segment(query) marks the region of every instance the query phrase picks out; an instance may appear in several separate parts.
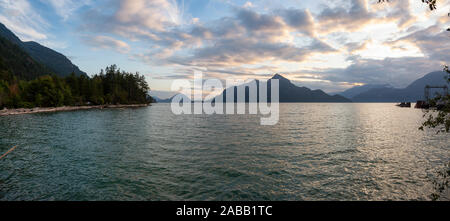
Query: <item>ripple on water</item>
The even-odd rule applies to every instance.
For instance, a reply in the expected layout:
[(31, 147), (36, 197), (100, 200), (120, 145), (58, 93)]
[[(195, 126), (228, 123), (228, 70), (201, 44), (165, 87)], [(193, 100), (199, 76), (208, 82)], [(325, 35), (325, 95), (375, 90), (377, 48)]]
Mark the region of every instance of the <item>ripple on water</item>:
[(281, 104), (280, 121), (278, 125), (269, 127), (260, 126), (260, 116), (250, 115), (174, 116), (170, 111), (170, 105), (158, 104), (148, 108), (116, 110), (97, 110), (0, 117), (0, 132), (0, 154), (17, 145), (16, 150), (0, 163), (0, 200), (406, 200), (428, 199), (432, 189), (430, 178), (437, 167), (449, 159), (449, 136), (428, 131), (424, 132), (416, 130), (422, 119), (421, 110), (396, 108), (393, 104)]

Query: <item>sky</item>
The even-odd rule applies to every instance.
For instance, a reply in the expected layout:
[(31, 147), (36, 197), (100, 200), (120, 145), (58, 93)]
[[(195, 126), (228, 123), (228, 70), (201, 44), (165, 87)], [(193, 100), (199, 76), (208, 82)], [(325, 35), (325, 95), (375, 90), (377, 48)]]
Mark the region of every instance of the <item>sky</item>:
[(144, 74), (153, 91), (167, 97), (173, 79), (192, 79), (195, 71), (202, 71), (205, 79), (213, 78), (266, 79), (279, 72), (297, 85), (325, 91), (331, 93), (366, 84), (389, 84), (395, 87), (405, 87), (413, 81), (432, 71), (441, 70), (443, 65), (450, 60), (450, 32), (445, 31), (450, 25), (450, 20), (447, 15), (450, 11), (450, 0), (438, 0), (437, 10), (431, 11), (419, 0), (393, 0), (379, 5), (378, 0), (286, 0), (282, 1), (262, 0), (248, 1), (242, 0), (50, 0), (0, 0), (0, 21), (24, 41), (35, 41), (62, 53), (89, 75), (97, 74), (108, 65), (115, 64), (123, 70)]

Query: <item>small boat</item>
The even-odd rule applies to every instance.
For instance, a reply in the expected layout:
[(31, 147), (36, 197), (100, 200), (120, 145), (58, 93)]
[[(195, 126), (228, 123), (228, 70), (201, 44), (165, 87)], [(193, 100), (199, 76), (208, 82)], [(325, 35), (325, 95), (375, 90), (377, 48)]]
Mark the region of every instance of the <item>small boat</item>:
[(403, 102), (399, 104), (397, 104), (397, 106), (406, 108), (410, 108), (411, 106), (411, 102)]

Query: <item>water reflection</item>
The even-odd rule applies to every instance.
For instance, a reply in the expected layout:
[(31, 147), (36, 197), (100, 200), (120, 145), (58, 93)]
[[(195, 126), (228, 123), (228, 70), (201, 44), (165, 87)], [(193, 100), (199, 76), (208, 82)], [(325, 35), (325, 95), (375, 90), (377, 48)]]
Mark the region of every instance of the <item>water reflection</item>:
[(417, 130), (422, 120), (422, 111), (413, 109), (400, 109), (391, 104), (280, 104), (280, 122), (275, 126), (260, 126), (260, 115), (186, 115), (176, 116), (171, 114), (169, 105), (157, 104), (149, 108), (116, 110), (98, 110), (2, 117), (0, 123), (0, 152), (4, 152), (14, 145), (19, 145), (19, 149), (0, 163), (0, 199), (5, 200), (234, 200), (382, 200), (427, 199), (432, 190), (429, 174), (434, 173), (436, 167), (449, 159), (449, 136), (445, 134), (437, 135), (430, 131), (424, 132)]

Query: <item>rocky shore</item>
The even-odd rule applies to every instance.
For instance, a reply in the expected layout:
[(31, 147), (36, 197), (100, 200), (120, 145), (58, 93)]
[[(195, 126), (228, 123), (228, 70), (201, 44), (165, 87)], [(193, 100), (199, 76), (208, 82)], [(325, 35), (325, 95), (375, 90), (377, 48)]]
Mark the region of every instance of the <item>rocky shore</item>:
[(86, 106), (72, 106), (54, 107), (38, 108), (40, 107), (32, 108), (7, 109), (0, 110), (0, 116), (17, 115), (25, 114), (44, 113), (56, 112), (69, 111), (84, 110), (99, 109), (120, 108), (133, 108), (146, 107), (150, 105), (148, 104), (134, 104), (132, 105), (108, 105)]

